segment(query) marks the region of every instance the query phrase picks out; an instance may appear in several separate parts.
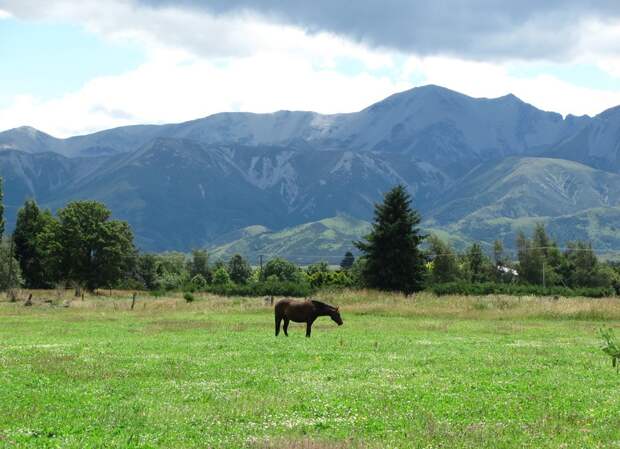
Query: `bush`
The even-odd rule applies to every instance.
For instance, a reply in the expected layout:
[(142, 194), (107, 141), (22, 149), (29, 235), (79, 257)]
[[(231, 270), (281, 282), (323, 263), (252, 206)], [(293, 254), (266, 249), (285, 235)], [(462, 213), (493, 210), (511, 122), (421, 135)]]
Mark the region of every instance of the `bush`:
[(189, 292), (185, 292), (183, 295), (183, 298), (187, 301), (185, 302), (190, 303), (194, 301), (195, 299), (193, 294)]
[(191, 284), (194, 290), (198, 290), (200, 291), (206, 289), (207, 285), (208, 285), (207, 281), (203, 275), (201, 274), (196, 274), (191, 280)]
[(295, 264), (281, 258), (276, 258), (269, 261), (266, 265), (264, 269), (263, 278), (269, 278), (272, 276), (276, 277), (279, 281), (284, 282), (293, 282), (298, 279), (298, 275), (299, 269)]
[(212, 285), (207, 288), (207, 291), (214, 294), (225, 296), (245, 296), (249, 297), (266, 296), (282, 296), (305, 297), (309, 296), (315, 291), (308, 283), (302, 282), (296, 282), (272, 280), (262, 282), (250, 282), (246, 284), (239, 285), (235, 284)]
[(222, 267), (217, 268), (213, 274), (213, 279), (212, 281), (213, 285), (217, 285), (221, 286), (230, 284), (231, 282), (230, 277), (228, 272), (224, 266), (220, 266)]
[(574, 297), (579, 296), (597, 298), (605, 297), (614, 295), (614, 289), (606, 287), (602, 288), (572, 288), (554, 286), (545, 288), (537, 285), (521, 284), (476, 283), (462, 282), (449, 282), (451, 283), (435, 284), (428, 289), (439, 296), (448, 295), (473, 295), (478, 296), (485, 295), (498, 294), (522, 296), (526, 295), (543, 296), (555, 296)]

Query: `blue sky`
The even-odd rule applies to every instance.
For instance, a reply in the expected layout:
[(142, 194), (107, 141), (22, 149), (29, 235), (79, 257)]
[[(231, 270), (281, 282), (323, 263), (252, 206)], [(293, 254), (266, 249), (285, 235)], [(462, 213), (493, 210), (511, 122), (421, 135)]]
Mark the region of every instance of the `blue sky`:
[(263, 113), (283, 109), (314, 110), (325, 113), (356, 111), (395, 92), (428, 83), (438, 84), (476, 97), (495, 97), (512, 93), (542, 109), (568, 114), (595, 114), (620, 103), (620, 11), (615, 2), (562, 1), (506, 3), (501, 1), (471, 0), (466, 8), (457, 0), (432, 3), (415, 0), (365, 0), (354, 3), (336, 0), (318, 0), (314, 3), (290, 1), (217, 0), (168, 2), (161, 0), (47, 0), (0, 0), (0, 99), (0, 130), (27, 124), (61, 137), (129, 124), (179, 122), (223, 111), (243, 110)]
[(49, 100), (77, 90), (90, 80), (96, 77), (114, 75), (135, 69), (146, 61), (146, 54), (140, 46), (129, 42), (113, 42), (86, 30), (78, 24), (47, 22), (38, 22), (8, 18), (0, 22), (0, 60), (8, 63), (0, 73), (0, 107), (7, 107), (14, 95), (31, 95), (44, 100)]

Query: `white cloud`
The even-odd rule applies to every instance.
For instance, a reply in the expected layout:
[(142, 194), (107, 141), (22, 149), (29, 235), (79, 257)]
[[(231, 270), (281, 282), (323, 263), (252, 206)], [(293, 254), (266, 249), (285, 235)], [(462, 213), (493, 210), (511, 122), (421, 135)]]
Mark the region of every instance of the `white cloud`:
[[(329, 33), (310, 34), (299, 28), (265, 22), (252, 15), (212, 16), (206, 13), (172, 8), (158, 9), (137, 6), (129, 0), (109, 0), (103, 8), (100, 1), (50, 0), (43, 9), (37, 0), (0, 1), (0, 7), (9, 10), (15, 17), (33, 20), (43, 19), (78, 23), (106, 38), (137, 41), (147, 49), (148, 61), (137, 69), (121, 75), (95, 78), (76, 91), (45, 102), (32, 96), (17, 96), (10, 106), (0, 110), (0, 124), (3, 129), (28, 124), (60, 137), (129, 124), (177, 122), (224, 111), (270, 112), (278, 109), (311, 110), (326, 113), (356, 111), (397, 91), (413, 87), (410, 80), (419, 78), (477, 97), (494, 97), (512, 93), (540, 108), (568, 114), (593, 114), (620, 103), (620, 92), (579, 87), (547, 75), (525, 78), (510, 76), (509, 63), (477, 62), (447, 57), (405, 57), (388, 50), (372, 49)], [(613, 52), (620, 30), (616, 24), (587, 22), (592, 35), (591, 42), (577, 52), (582, 61), (595, 63), (610, 73), (620, 73), (620, 61)], [(599, 49), (603, 58), (585, 50), (592, 46)]]
[(12, 16), (9, 12), (4, 10), (0, 9), (0, 20), (5, 19), (11, 18)]
[(272, 53), (265, 53), (214, 63), (204, 59), (186, 59), (182, 53), (174, 55), (170, 50), (160, 54), (135, 70), (119, 76), (103, 77), (93, 80), (76, 92), (51, 101), (42, 102), (27, 96), (18, 97), (12, 106), (0, 111), (0, 122), (6, 128), (29, 124), (59, 137), (127, 124), (175, 122), (192, 119), (223, 111), (236, 111), (270, 112), (278, 109), (313, 110), (327, 113), (357, 110), (407, 86), (384, 77), (376, 77), (368, 74), (344, 75), (328, 68), (318, 69), (302, 57)]
[(511, 93), (541, 109), (560, 113), (564, 115), (572, 114), (577, 115), (595, 115), (606, 109), (620, 104), (620, 90), (614, 91), (577, 86), (550, 75), (543, 74), (527, 78), (511, 76), (508, 71), (510, 65), (467, 61), (451, 58), (434, 57), (430, 58), (411, 58), (407, 61), (405, 73), (421, 72), (425, 78), (425, 83), (437, 84), (476, 97), (497, 97)]

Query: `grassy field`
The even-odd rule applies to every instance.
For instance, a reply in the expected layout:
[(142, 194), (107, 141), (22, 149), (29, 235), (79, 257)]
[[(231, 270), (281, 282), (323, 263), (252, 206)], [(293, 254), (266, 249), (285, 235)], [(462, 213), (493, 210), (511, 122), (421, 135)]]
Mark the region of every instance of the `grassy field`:
[(291, 325), (290, 337), (274, 338), (272, 309), (260, 300), (199, 297), (188, 305), (180, 297), (160, 298), (139, 297), (135, 311), (129, 311), (130, 298), (89, 298), (72, 302), (68, 308), (56, 307), (39, 300), (46, 297), (62, 302), (55, 292), (37, 292), (34, 307), (0, 301), (0, 447), (57, 448), (447, 448), (565, 448), (620, 447), (620, 376), (600, 349), (599, 327), (620, 327), (620, 301), (615, 299), (465, 298), (435, 298), (423, 295), (411, 299), (368, 292), (351, 292), (323, 297), (341, 306), (345, 326), (339, 327), (324, 317), (315, 324), (312, 339), (305, 339), (303, 325)]

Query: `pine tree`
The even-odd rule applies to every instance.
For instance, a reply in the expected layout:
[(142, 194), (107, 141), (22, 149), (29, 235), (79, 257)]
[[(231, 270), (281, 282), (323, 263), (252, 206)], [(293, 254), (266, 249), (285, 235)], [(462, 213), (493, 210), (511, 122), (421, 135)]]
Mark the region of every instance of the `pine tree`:
[(399, 185), (385, 194), (383, 203), (375, 205), (374, 220), (370, 234), (364, 237), (364, 241), (354, 242), (355, 246), (362, 252), (366, 261), (362, 274), (367, 285), (372, 288), (389, 291), (401, 291), (407, 294), (422, 289), (425, 275), (425, 258), (418, 247), (425, 237), (420, 232), (418, 227), (421, 220), (419, 214), (410, 207), (411, 199), (404, 186)]
[(1, 241), (4, 234), (5, 227), (4, 212), (4, 208), (3, 197), (4, 199), (3, 190), (3, 178), (0, 177), (0, 241)]
[(471, 277), (470, 281), (475, 283), (476, 282), (484, 282), (486, 279), (485, 266), (487, 265), (486, 260), (481, 247), (478, 243), (474, 243), (468, 250), (467, 255), (467, 260)]
[(350, 269), (353, 265), (355, 261), (355, 257), (353, 256), (352, 252), (348, 251), (345, 254), (345, 255), (340, 264), (341, 268), (346, 270)]
[(504, 249), (502, 242), (499, 240), (495, 240), (493, 246), (493, 256), (496, 268), (497, 267), (502, 266), (506, 264), (505, 260)]

